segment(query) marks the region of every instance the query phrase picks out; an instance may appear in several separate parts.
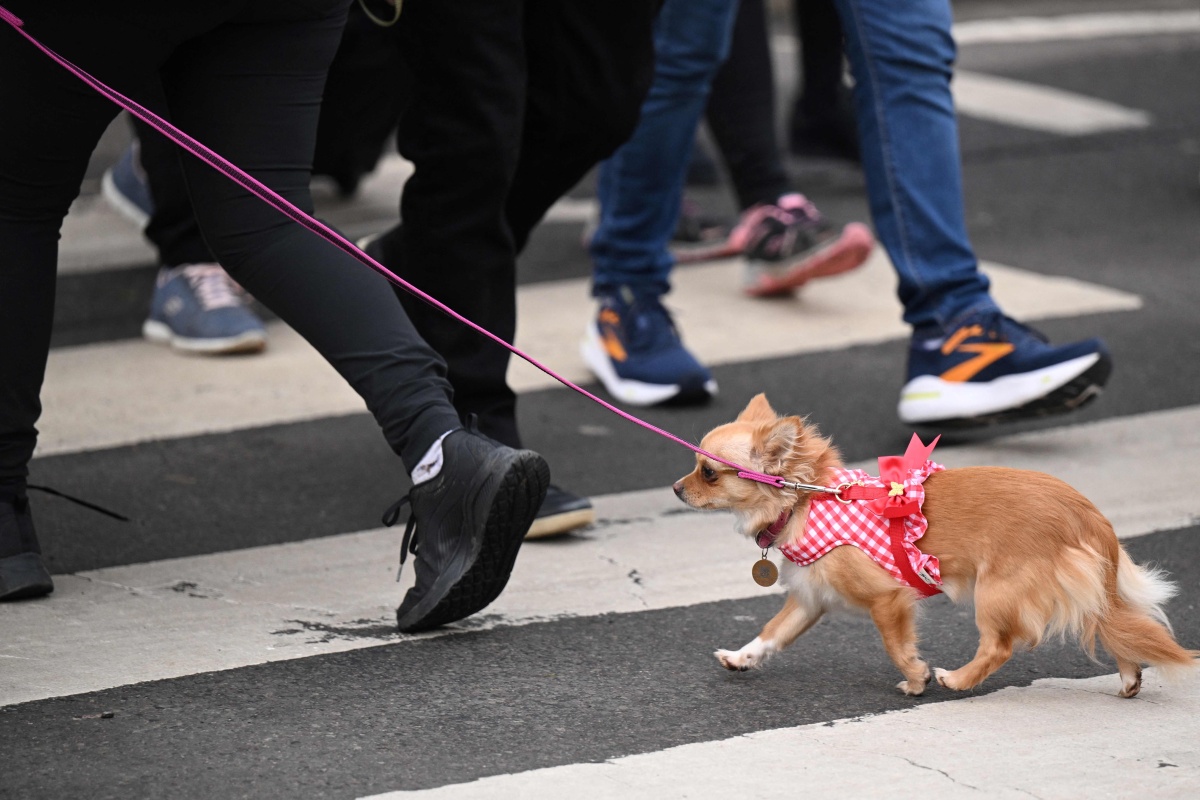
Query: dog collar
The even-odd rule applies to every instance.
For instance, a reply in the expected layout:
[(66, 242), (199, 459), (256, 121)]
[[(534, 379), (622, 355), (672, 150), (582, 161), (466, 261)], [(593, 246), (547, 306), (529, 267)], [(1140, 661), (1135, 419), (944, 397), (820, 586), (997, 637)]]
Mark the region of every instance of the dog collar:
[(779, 516), (769, 527), (759, 532), (756, 536), (755, 540), (759, 547), (765, 551), (773, 545), (776, 538), (786, 525), (792, 516), (792, 509), (786, 509)]

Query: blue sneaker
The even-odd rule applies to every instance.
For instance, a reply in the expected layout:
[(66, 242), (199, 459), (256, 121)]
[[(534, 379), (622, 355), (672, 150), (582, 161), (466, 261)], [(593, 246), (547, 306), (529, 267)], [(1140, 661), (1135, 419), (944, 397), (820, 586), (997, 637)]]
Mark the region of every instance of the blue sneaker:
[(103, 196), (113, 208), (141, 229), (145, 228), (154, 212), (154, 202), (150, 191), (146, 174), (140, 163), (140, 147), (136, 138), (123, 153), (116, 163), (103, 174), (101, 187)]
[(717, 384), (709, 372), (684, 347), (670, 315), (656, 295), (635, 296), (628, 287), (622, 287), (617, 295), (601, 296), (599, 314), (589, 326), (580, 351), (588, 366), (614, 397), (629, 405), (648, 406), (666, 403), (696, 403), (706, 401), (717, 393)]
[(1003, 315), (999, 310), (993, 310), (969, 315), (948, 328), (949, 335), (914, 338), (909, 352), (908, 381), (901, 391), (898, 413), (904, 423), (943, 427), (972, 427), (1067, 412), (1080, 408), (1100, 394), (1112, 370), (1112, 360), (1103, 342), (1096, 338), (1055, 348), (1039, 333)]
[(150, 317), (143, 324), (143, 337), (153, 342), (167, 344), (180, 351), (207, 354), (257, 353), (266, 347), (266, 331), (262, 322), (248, 306), (248, 295), (216, 264), (193, 264), (159, 270), (152, 300)]

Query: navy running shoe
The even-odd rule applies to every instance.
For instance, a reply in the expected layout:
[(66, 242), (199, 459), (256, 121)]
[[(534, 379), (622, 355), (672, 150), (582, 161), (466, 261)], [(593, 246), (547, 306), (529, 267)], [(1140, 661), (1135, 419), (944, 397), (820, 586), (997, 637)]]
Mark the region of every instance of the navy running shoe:
[(143, 324), (143, 337), (153, 342), (165, 344), (184, 352), (206, 354), (257, 353), (266, 347), (266, 327), (249, 307), (249, 296), (216, 264), (191, 264), (159, 271), (151, 304), (150, 316)]
[(560, 535), (591, 524), (595, 521), (595, 512), (590, 500), (550, 483), (545, 497), (525, 538), (530, 539), (543, 538)]
[(997, 309), (969, 315), (947, 329), (949, 333), (930, 337), (914, 337), (909, 351), (908, 380), (902, 390), (898, 410), (900, 420), (909, 424), (944, 427), (974, 427), (1068, 412), (1084, 406), (1100, 394), (1112, 370), (1112, 360), (1103, 342), (1096, 338), (1061, 346), (1052, 346), (1042, 334), (1005, 316)]
[(619, 293), (600, 297), (600, 311), (588, 328), (580, 350), (585, 362), (613, 396), (628, 405), (649, 406), (667, 403), (703, 403), (717, 393), (717, 384), (708, 370), (684, 347), (673, 321), (657, 295), (636, 295), (627, 287), (621, 287)]

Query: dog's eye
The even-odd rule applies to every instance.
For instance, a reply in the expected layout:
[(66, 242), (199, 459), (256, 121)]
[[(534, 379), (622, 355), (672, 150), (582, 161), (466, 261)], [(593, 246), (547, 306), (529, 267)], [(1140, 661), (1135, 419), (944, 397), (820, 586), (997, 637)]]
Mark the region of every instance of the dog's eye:
[(701, 474), (705, 481), (714, 482), (717, 478), (717, 472), (708, 466), (703, 466), (701, 469)]

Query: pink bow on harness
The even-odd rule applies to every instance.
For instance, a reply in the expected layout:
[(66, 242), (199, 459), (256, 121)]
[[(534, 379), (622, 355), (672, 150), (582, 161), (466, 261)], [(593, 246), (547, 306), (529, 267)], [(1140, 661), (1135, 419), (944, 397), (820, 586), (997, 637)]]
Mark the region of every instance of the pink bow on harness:
[(941, 436), (936, 437), (928, 446), (923, 445), (918, 435), (914, 433), (903, 456), (880, 456), (878, 462), (880, 471), (879, 478), (889, 490), (887, 494), (876, 497), (868, 502), (868, 507), (876, 514), (891, 519), (908, 516), (919, 511), (920, 506), (917, 500), (908, 496), (905, 484), (913, 469), (920, 469), (929, 459)]

